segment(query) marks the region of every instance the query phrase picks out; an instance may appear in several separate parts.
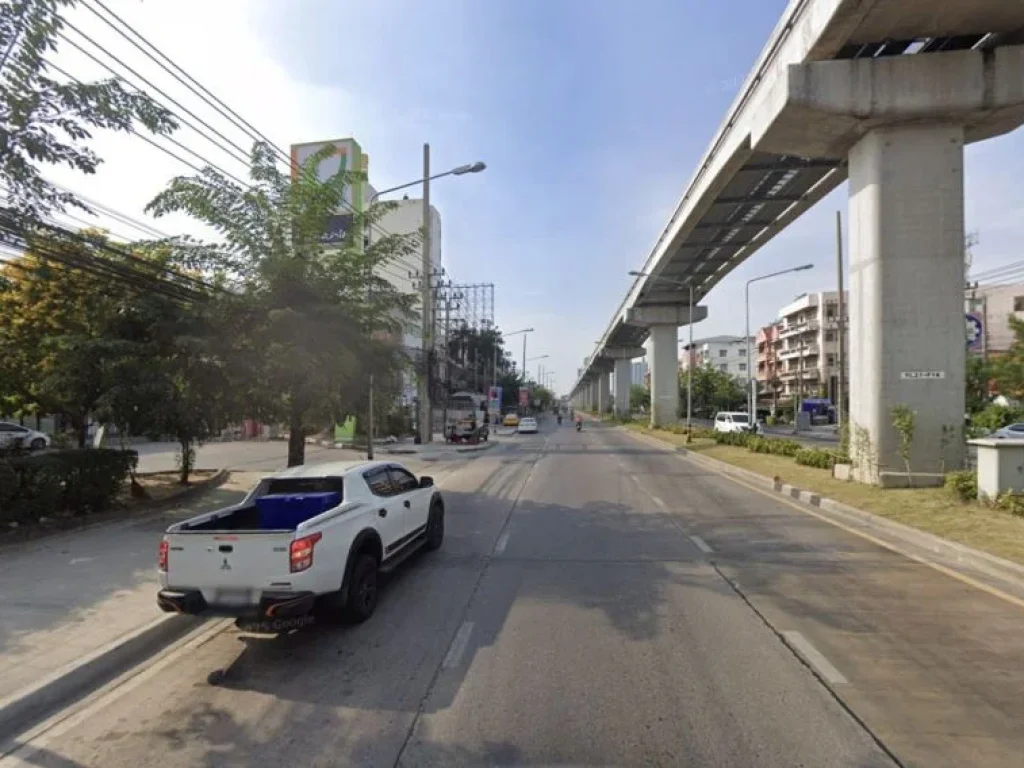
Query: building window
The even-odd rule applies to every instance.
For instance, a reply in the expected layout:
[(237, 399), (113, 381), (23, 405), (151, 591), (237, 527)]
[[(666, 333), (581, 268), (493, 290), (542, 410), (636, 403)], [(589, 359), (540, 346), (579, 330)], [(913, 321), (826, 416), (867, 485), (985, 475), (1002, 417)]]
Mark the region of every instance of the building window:
[(1014, 298), (1014, 312), (1024, 312), (1024, 296), (1018, 296)]
[(719, 371), (723, 372), (727, 372), (727, 368), (728, 368), (727, 364), (720, 364), (718, 367)]
[(739, 371), (744, 372), (748, 369), (745, 363), (739, 363), (738, 367)]
[(828, 355), (827, 358), (827, 365), (831, 367), (835, 365), (835, 360), (834, 355)]
[(719, 349), (719, 357), (726, 357), (728, 353), (729, 352), (725, 349), (721, 349), (720, 351)]
[(825, 334), (825, 341), (827, 342), (831, 342), (835, 340), (835, 336), (833, 331), (827, 331)]

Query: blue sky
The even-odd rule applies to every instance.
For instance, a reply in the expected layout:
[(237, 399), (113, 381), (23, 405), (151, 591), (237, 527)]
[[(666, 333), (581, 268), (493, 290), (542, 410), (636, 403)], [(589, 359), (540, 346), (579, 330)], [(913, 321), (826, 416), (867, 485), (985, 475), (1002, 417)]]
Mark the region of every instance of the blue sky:
[[(456, 281), (496, 283), (496, 321), (507, 330), (533, 325), (528, 356), (548, 354), (543, 366), (556, 372), (556, 388), (567, 389), (631, 283), (627, 271), (641, 267), (746, 75), (784, 9), (786, 0), (450, 0), (328, 0), (250, 1), (122, 0), (111, 5), (174, 59), (280, 144), (354, 135), (371, 157), (371, 180), (379, 189), (408, 181), (420, 174), (422, 142), (430, 141), (436, 170), (480, 159), (489, 165), (484, 174), (442, 180), (433, 187), (433, 199), (442, 214), (444, 263)], [(834, 287), (834, 215), (846, 206), (845, 184), (720, 284), (707, 299), (709, 318), (695, 327), (696, 336), (742, 332), (742, 284), (750, 276), (810, 261), (817, 269), (794, 278), (765, 284), (751, 306), (755, 325), (766, 322), (797, 293)], [(968, 227), (981, 233), (975, 263), (982, 269), (1018, 259), (1024, 208), (1024, 131), (968, 149)], [(164, 158), (140, 163), (135, 154), (148, 151), (117, 139), (103, 174), (89, 186), (65, 182), (83, 191), (99, 187), (102, 199), (136, 214), (175, 169)]]

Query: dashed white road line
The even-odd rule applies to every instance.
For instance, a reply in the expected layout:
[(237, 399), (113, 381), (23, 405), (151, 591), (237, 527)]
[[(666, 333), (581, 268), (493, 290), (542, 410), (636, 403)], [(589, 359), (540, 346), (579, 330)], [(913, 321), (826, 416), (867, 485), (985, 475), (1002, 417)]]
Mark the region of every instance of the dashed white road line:
[(667, 509), (667, 504), (659, 497), (652, 494), (648, 494), (652, 500), (660, 509), (665, 510)]
[(459, 665), (468, 646), (469, 642), (474, 626), (473, 622), (466, 621), (460, 627), (456, 634), (441, 665), (446, 668), (453, 668)]
[(847, 684), (848, 680), (800, 633), (796, 631), (784, 631), (782, 634), (787, 643), (792, 647), (823, 677), (831, 684)]
[(690, 536), (688, 537), (696, 547), (706, 554), (710, 554), (714, 552), (713, 548), (704, 541), (701, 537), (695, 536)]
[(494, 555), (500, 555), (504, 552), (509, 540), (511, 532), (506, 529), (499, 537), (495, 546), (494, 551)]

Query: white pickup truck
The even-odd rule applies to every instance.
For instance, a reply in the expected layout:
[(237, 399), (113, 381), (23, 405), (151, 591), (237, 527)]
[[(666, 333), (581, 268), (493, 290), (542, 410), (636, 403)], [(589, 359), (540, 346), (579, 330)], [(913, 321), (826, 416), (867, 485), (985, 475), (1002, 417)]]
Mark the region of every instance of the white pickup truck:
[(444, 535), (444, 502), (431, 477), (416, 477), (402, 465), (391, 461), (327, 463), (294, 467), (264, 478), (240, 504), (194, 517), (169, 527), (160, 544), (158, 605), (166, 612), (235, 617), (240, 628), (277, 633), (311, 622), (313, 611), (358, 622), (370, 618), (377, 604), (379, 572), (391, 570), (421, 547), (433, 550), (441, 546)]

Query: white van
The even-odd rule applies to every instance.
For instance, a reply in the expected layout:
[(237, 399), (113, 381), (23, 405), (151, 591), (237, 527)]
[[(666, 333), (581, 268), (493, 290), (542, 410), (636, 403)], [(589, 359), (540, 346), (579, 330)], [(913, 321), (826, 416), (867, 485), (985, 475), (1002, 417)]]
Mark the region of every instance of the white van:
[(746, 432), (753, 431), (759, 434), (764, 433), (759, 423), (750, 424), (749, 417), (746, 412), (717, 412), (714, 424), (714, 431), (719, 432)]

